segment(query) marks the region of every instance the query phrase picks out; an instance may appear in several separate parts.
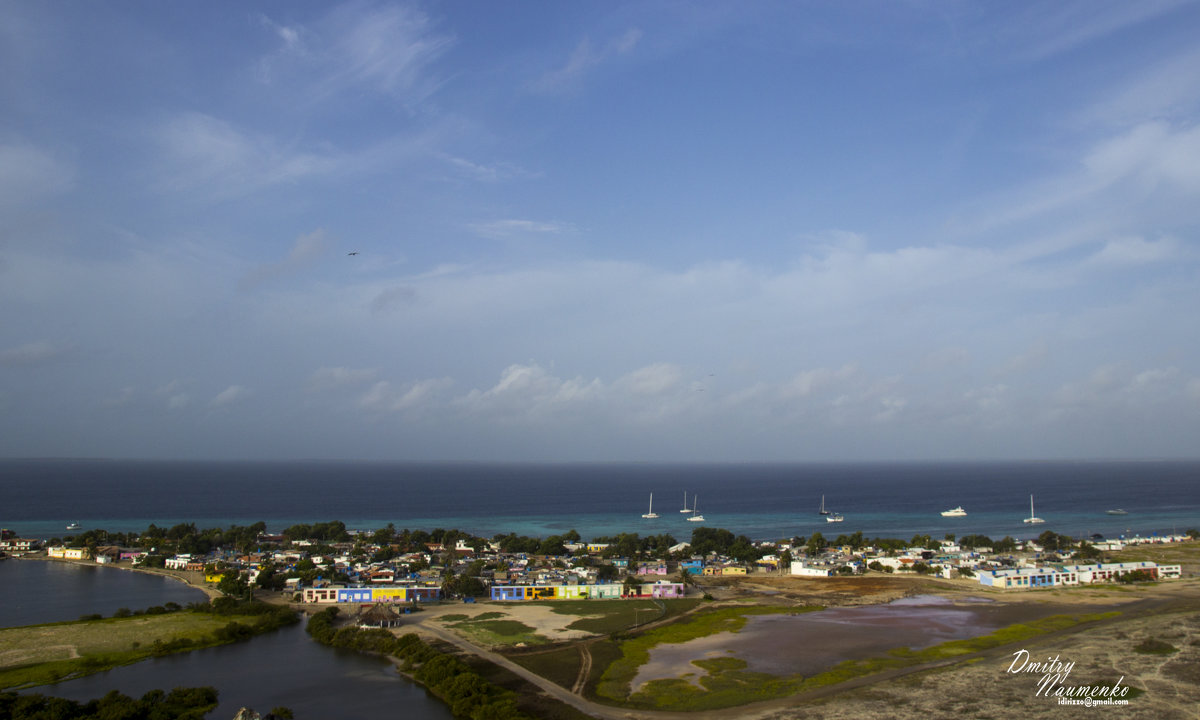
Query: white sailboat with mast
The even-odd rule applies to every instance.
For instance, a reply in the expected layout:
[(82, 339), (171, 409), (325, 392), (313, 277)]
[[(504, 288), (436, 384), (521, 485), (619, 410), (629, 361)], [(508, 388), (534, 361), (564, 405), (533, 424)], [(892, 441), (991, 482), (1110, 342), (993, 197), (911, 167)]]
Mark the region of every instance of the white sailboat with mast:
[(691, 522), (704, 522), (705, 520), (704, 516), (699, 514), (697, 510), (698, 504), (698, 495), (694, 497), (692, 512), (692, 516), (686, 519)]
[(660, 517), (655, 513), (653, 511), (653, 493), (650, 494), (649, 508), (648, 512), (642, 515), (641, 517), (647, 519), (654, 519)]
[(824, 493), (821, 497), (821, 503), (818, 511), (819, 515), (831, 515), (830, 511), (826, 510), (825, 505), (825, 498)]
[(1034, 508), (1033, 496), (1031, 493), (1030, 498), (1030, 507), (1031, 505), (1030, 517), (1023, 520), (1024, 523), (1031, 524), (1040, 524), (1046, 522), (1035, 515)]
[(683, 508), (678, 512), (683, 513), (690, 513), (694, 511), (688, 507), (686, 501), (687, 494), (686, 489), (683, 493)]

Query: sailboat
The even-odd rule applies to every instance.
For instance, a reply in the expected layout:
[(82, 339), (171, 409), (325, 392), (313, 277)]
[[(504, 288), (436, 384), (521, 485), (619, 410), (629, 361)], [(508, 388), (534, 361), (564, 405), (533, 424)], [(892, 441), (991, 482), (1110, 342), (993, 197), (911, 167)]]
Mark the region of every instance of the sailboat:
[(1031, 494), (1030, 498), (1031, 510), (1030, 517), (1023, 520), (1024, 523), (1031, 524), (1040, 524), (1045, 522), (1044, 519), (1039, 518), (1035, 516), (1034, 510), (1033, 495)]
[(698, 502), (698, 495), (694, 497), (694, 502), (692, 510), (692, 516), (686, 519), (691, 522), (704, 522), (705, 520), (703, 515), (698, 514), (697, 510)]
[(818, 511), (820, 515), (830, 515), (830, 511), (825, 509), (825, 497), (823, 494), (821, 497), (821, 502), (820, 507)]
[(683, 513), (689, 513), (694, 511), (689, 508), (686, 503), (686, 498), (687, 494), (685, 489), (684, 494), (683, 501), (683, 508), (678, 512)]
[(650, 498), (649, 509), (647, 513), (644, 514), (640, 517), (647, 519), (654, 519), (660, 517), (655, 513), (653, 511), (653, 493), (651, 493)]

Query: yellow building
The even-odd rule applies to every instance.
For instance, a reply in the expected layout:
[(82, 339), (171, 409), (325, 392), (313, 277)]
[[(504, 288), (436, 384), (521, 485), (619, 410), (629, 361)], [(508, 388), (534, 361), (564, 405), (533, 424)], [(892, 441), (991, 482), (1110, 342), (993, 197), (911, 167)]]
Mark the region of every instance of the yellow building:
[(90, 558), (90, 552), (88, 548), (72, 548), (60, 546), (46, 548), (49, 557), (65, 559), (81, 560)]

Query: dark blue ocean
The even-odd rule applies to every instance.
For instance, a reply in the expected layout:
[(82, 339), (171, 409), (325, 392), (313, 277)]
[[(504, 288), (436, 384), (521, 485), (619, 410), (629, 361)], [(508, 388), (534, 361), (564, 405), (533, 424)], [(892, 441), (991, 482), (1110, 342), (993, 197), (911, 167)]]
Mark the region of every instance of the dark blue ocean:
[[(340, 519), (353, 529), (372, 530), (389, 524), (412, 529), (456, 528), (487, 537), (507, 532), (540, 537), (576, 529), (585, 539), (624, 532), (668, 534), (686, 541), (694, 527), (680, 511), (686, 490), (689, 507), (696, 498), (706, 526), (724, 528), (760, 541), (821, 532), (827, 536), (861, 531), (868, 537), (909, 538), (915, 534), (978, 533), (996, 537), (1029, 538), (1047, 530), (1074, 536), (1097, 533), (1107, 536), (1167, 534), (1200, 527), (1200, 462), (1069, 462), (673, 465), (655, 464), (409, 464), (334, 462), (189, 462), (65, 460), (0, 460), (0, 525), (27, 537), (64, 537), (67, 523), (113, 531), (143, 531), (151, 522), (161, 526), (190, 521), (203, 528), (264, 521), (272, 531), (296, 524)], [(845, 516), (845, 522), (829, 525), (817, 512), (823, 494), (827, 508)], [(1030, 494), (1044, 525), (1028, 526), (1021, 521), (1030, 514)], [(940, 511), (962, 505), (967, 517), (942, 518)], [(642, 520), (652, 492), (657, 520)], [(1126, 509), (1128, 515), (1107, 516), (1106, 509)]]

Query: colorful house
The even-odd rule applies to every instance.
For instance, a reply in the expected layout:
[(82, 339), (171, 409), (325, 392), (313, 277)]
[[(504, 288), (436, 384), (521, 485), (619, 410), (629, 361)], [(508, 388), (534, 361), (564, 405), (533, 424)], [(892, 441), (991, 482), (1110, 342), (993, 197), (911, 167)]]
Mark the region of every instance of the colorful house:
[(595, 599), (607, 599), (620, 598), (623, 593), (623, 586), (619, 584), (598, 584), (594, 585), (578, 584), (573, 585), (557, 584), (555, 585), (498, 585), (491, 588), (490, 599), (497, 601)]
[(413, 602), (427, 602), (441, 600), (441, 588), (420, 586), (376, 586), (372, 587), (336, 588), (331, 587), (311, 588), (304, 588), (302, 597), (304, 603), (386, 603), (393, 604)]

